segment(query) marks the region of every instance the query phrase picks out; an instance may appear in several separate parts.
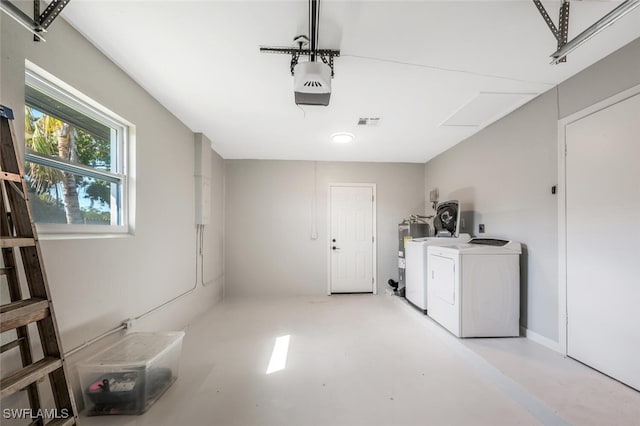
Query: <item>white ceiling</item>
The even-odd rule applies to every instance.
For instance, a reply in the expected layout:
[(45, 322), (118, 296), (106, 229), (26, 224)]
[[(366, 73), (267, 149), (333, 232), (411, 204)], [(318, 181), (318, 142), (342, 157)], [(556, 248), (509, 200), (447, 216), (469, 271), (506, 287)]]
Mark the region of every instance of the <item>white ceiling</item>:
[[(293, 80), (289, 71), (290, 56), (259, 53), (259, 45), (290, 46), (295, 35), (307, 32), (308, 1), (104, 1), (72, 0), (63, 13), (67, 20), (189, 127), (210, 137), (217, 152), (226, 158), (414, 162), (424, 162), (452, 146), (534, 97), (640, 36), (640, 7), (569, 55), (567, 63), (555, 66), (548, 64), (557, 43), (531, 1), (321, 1), (319, 48), (341, 49), (342, 56), (336, 59), (331, 102), (328, 107), (297, 107), (293, 100)], [(597, 1), (572, 1), (569, 39), (593, 23), (621, 2)], [(340, 130), (355, 133), (357, 142), (347, 145), (332, 144), (329, 135)], [(356, 126), (359, 117), (382, 117), (377, 127)], [(557, 23), (559, 2), (543, 2)], [(482, 122), (477, 126), (461, 126), (461, 121)]]

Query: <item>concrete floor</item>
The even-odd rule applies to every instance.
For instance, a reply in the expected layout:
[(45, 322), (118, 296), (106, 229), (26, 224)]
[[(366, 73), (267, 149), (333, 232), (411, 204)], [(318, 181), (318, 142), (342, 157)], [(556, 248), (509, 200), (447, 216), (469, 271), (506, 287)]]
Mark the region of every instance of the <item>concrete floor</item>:
[[(132, 416), (82, 417), (82, 425), (277, 425), (281, 426), (332, 425), (507, 425), (528, 424), (625, 425), (640, 424), (640, 393), (629, 388), (583, 365), (524, 338), (476, 339), (460, 340), (395, 296), (338, 295), (325, 297), (226, 299), (186, 330), (178, 380), (145, 415)], [(286, 368), (266, 375), (276, 337), (290, 335)]]

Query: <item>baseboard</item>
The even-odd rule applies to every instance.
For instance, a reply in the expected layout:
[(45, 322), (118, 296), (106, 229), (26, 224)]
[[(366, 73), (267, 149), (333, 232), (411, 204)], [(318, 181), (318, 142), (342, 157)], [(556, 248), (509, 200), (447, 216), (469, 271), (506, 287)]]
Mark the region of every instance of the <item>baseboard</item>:
[(533, 341), (554, 351), (563, 354), (561, 346), (559, 342), (550, 339), (546, 337), (532, 331), (520, 325), (520, 331), (521, 335)]

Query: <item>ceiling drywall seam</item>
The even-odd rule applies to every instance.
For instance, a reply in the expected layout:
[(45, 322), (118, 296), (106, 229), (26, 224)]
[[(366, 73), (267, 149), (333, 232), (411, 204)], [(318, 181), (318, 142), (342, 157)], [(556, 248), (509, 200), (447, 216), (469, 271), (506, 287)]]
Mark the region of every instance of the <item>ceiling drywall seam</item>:
[(519, 79), (511, 77), (492, 74), (473, 72), (474, 71), (463, 70), (423, 64), (407, 62), (389, 59), (349, 54), (342, 54), (341, 57), (349, 57), (395, 64), (429, 69), (439, 71), (446, 72), (459, 73), (468, 75), (498, 79), (530, 84), (538, 84), (552, 86), (556, 85), (554, 83), (539, 81)]

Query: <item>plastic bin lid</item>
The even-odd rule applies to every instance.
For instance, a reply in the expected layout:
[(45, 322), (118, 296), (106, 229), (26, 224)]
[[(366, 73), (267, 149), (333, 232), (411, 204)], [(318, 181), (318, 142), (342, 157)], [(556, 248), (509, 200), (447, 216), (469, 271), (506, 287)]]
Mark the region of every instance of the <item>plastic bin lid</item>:
[(179, 332), (153, 333), (139, 332), (131, 333), (127, 335), (121, 340), (90, 358), (82, 364), (86, 366), (93, 365), (141, 365), (146, 364), (154, 359), (170, 348), (174, 343), (183, 338), (185, 333), (181, 331)]

